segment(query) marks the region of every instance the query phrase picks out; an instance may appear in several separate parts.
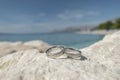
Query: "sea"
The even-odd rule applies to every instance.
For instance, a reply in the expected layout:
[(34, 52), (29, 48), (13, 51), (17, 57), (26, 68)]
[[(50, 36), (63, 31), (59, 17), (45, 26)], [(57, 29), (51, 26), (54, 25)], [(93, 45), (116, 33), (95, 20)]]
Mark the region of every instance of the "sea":
[(23, 41), (23, 42), (35, 40), (41, 40), (49, 44), (54, 45), (63, 45), (68, 47), (77, 48), (79, 49), (87, 47), (100, 40), (103, 39), (104, 35), (87, 34), (69, 33), (36, 33), (34, 34), (0, 34), (0, 41), (11, 41), (9, 42)]

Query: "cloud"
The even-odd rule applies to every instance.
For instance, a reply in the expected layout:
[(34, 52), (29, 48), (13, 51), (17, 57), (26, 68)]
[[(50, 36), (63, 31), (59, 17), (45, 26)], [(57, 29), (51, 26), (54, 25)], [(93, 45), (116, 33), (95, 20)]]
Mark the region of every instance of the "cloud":
[[(55, 16), (49, 17), (51, 16), (45, 13), (31, 14), (27, 14), (11, 15), (13, 16), (9, 15), (11, 16), (6, 15), (4, 19), (4, 17), (2, 18), (0, 18), (0, 32), (13, 33), (33, 33), (40, 32), (38, 33), (43, 32), (49, 32), (54, 30), (55, 29), (63, 29), (67, 27), (76, 26), (74, 27), (84, 25), (91, 22), (92, 20), (88, 22), (87, 21), (83, 21), (82, 17), (83, 18), (85, 18), (89, 16), (94, 16), (99, 14), (98, 12), (92, 11), (86, 11), (74, 10), (70, 11), (68, 10), (62, 13), (57, 15), (57, 17)], [(81, 20), (81, 21), (79, 20), (80, 18)], [(74, 20), (75, 19), (77, 20)], [(64, 21), (65, 20), (67, 21)]]
[(44, 32), (45, 30), (45, 28), (44, 24), (39, 22), (39, 26), (37, 21), (41, 21), (39, 20), (42, 19), (46, 17), (48, 15), (45, 13), (39, 13), (37, 14), (24, 14), (12, 15), (8, 16), (10, 15), (6, 15), (0, 18), (0, 32), (1, 32), (5, 33), (3, 32), (10, 33), (27, 33), (40, 32)]
[(7, 33), (37, 33), (46, 32), (50, 32), (56, 29), (63, 29), (67, 27), (76, 26), (78, 26), (82, 23), (75, 22), (71, 22), (57, 21), (42, 22), (30, 22), (28, 20), (26, 24), (26, 22), (22, 23), (14, 23), (4, 24), (0, 24), (0, 32)]
[(64, 20), (77, 19), (85, 18), (85, 17), (98, 15), (99, 13), (95, 11), (88, 11), (74, 10), (66, 10), (66, 11), (57, 15), (57, 17)]
[(37, 33), (46, 32), (50, 32), (46, 30), (50, 30), (50, 25), (52, 24), (42, 23), (36, 23), (32, 22), (30, 23), (18, 23), (4, 24), (0, 24), (0, 34), (1, 32), (6, 33)]

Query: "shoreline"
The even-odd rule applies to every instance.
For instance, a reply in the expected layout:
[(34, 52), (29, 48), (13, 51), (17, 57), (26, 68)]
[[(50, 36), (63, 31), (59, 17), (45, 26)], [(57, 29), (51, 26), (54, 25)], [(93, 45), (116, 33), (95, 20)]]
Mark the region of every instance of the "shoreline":
[[(33, 41), (28, 41), (24, 42), (20, 41), (13, 42), (7, 41), (0, 41), (0, 53), (1, 51), (0, 56), (0, 57), (16, 52), (24, 50), (23, 51), (25, 50), (34, 49), (40, 50), (38, 51), (42, 52), (45, 52), (47, 48), (48, 49), (51, 45), (52, 47), (52, 45), (45, 42), (41, 40), (31, 40)], [(77, 32), (75, 33), (82, 34), (95, 34), (96, 36), (96, 34), (100, 35), (104, 35), (111, 34), (115, 32), (117, 32), (117, 30), (107, 31), (103, 30), (105, 31), (101, 30), (103, 31), (100, 30), (98, 31), (87, 31)]]
[(115, 32), (120, 31), (120, 30), (96, 30), (92, 31), (88, 30), (89, 31), (82, 31), (76, 32), (74, 33), (81, 34), (91, 34), (102, 35), (106, 35), (111, 34)]

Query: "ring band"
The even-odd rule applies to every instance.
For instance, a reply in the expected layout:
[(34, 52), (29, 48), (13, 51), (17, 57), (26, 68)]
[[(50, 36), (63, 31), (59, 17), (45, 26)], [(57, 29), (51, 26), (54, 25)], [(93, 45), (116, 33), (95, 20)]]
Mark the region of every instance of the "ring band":
[(72, 58), (76, 58), (81, 57), (81, 51), (71, 48), (65, 48), (64, 52), (68, 57)]
[[(64, 46), (54, 46), (46, 50), (46, 53), (48, 57), (53, 58), (58, 57), (64, 54)], [(59, 50), (55, 52), (56, 49), (57, 49)], [(53, 52), (52, 53), (52, 51), (53, 51)]]

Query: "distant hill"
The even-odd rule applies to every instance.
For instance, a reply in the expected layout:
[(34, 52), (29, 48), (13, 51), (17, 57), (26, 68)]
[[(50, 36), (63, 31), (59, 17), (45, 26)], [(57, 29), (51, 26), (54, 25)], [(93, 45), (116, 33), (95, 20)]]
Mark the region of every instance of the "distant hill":
[(93, 29), (105, 30), (103, 29), (107, 30), (116, 29), (120, 29), (120, 18), (118, 18), (114, 20), (111, 20), (104, 22), (100, 24), (95, 28)]
[(79, 27), (70, 27), (63, 29), (56, 29), (51, 32), (74, 32), (83, 31), (90, 30), (96, 26), (81, 26)]

